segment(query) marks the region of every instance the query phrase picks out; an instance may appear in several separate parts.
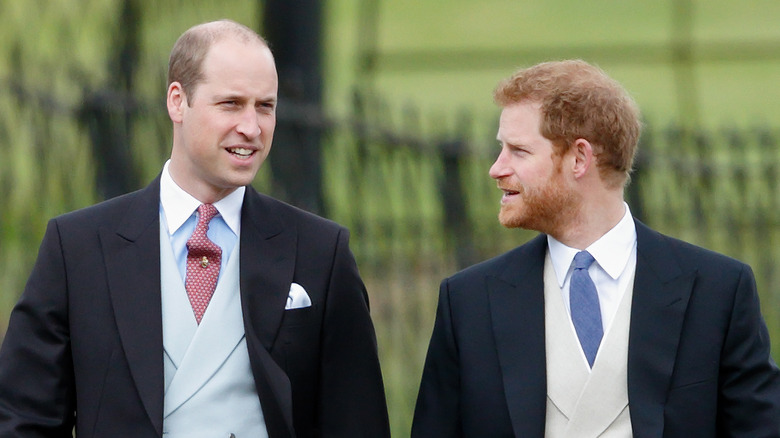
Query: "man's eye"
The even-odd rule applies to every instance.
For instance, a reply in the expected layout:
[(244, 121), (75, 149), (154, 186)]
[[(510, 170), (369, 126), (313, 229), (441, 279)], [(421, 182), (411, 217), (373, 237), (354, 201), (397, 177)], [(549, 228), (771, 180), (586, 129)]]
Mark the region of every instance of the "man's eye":
[(220, 107), (228, 109), (237, 108), (241, 105), (239, 101), (235, 100), (226, 100), (224, 101), (220, 101), (218, 104)]

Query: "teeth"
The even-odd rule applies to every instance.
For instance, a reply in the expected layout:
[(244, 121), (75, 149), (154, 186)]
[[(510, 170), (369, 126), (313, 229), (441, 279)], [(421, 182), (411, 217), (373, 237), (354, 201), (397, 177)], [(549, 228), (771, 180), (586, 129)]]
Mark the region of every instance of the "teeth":
[(251, 155), (253, 151), (249, 149), (241, 148), (230, 148), (229, 150), (231, 153), (243, 156), (249, 156)]

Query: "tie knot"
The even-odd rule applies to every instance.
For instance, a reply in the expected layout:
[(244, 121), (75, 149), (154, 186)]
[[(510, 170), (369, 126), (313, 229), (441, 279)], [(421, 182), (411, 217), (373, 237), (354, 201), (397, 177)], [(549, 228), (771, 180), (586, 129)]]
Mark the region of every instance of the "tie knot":
[(580, 251), (575, 255), (574, 260), (574, 269), (588, 269), (591, 264), (595, 261), (594, 257), (587, 251)]
[(212, 252), (220, 250), (219, 247), (210, 240), (207, 235), (210, 221), (214, 218), (217, 213), (217, 209), (211, 204), (201, 204), (198, 208), (199, 217), (195, 229), (187, 242), (187, 247), (190, 254), (196, 253), (199, 254), (204, 251), (212, 251)]
[(199, 223), (209, 223), (218, 212), (216, 208), (215, 208), (213, 204), (203, 204), (198, 207), (198, 211), (200, 216), (198, 222)]

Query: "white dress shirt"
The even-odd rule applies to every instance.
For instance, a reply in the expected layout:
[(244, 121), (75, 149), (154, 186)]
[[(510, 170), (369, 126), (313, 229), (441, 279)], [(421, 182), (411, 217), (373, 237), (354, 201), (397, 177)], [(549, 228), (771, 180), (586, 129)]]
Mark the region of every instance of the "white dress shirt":
[[(626, 290), (633, 290), (628, 283), (634, 276), (636, 268), (636, 228), (628, 205), (624, 203), (625, 207), (625, 213), (622, 219), (610, 230), (586, 249), (594, 257), (595, 262), (590, 266), (588, 272), (596, 287), (598, 294), (602, 318), (604, 333), (608, 332), (622, 298)], [(566, 308), (571, 319), (569, 295), (570, 281), (573, 270), (572, 264), (574, 256), (581, 250), (569, 247), (548, 235), (548, 243), (551, 259)]]
[[(197, 224), (197, 209), (202, 203), (178, 186), (172, 178), (169, 171), (170, 160), (165, 163), (161, 176), (160, 187), (160, 210), (161, 226), (166, 226), (174, 256), (176, 260), (183, 280), (186, 276), (186, 261), (187, 251), (186, 244)], [(219, 214), (211, 220), (207, 234), (209, 238), (222, 249), (220, 276), (225, 269), (240, 234), (242, 204), (246, 187), (240, 187), (214, 204)]]

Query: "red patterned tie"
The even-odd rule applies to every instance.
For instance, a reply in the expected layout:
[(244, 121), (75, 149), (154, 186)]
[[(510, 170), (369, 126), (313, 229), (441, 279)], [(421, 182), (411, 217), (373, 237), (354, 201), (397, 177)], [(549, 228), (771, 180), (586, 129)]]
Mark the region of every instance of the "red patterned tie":
[(209, 222), (218, 212), (212, 204), (203, 204), (198, 207), (199, 218), (195, 229), (187, 244), (188, 251), (185, 286), (196, 319), (199, 324), (215, 290), (219, 274), (221, 262), (221, 248), (209, 239), (206, 234), (209, 227)]

